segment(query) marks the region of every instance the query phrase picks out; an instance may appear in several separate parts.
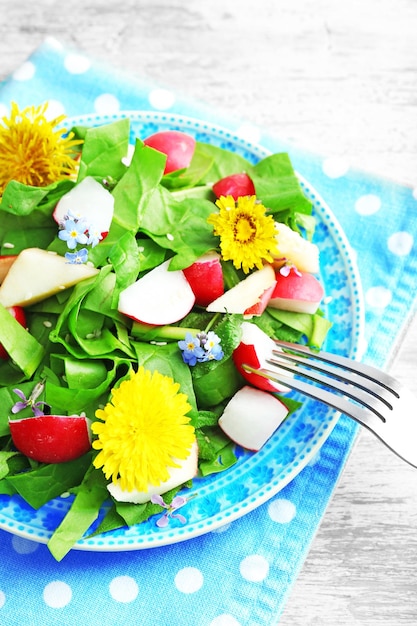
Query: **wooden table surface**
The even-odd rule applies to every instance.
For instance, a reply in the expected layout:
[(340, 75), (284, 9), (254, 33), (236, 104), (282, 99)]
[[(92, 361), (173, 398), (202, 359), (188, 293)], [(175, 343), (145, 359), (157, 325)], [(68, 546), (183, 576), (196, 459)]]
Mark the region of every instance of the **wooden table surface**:
[[(417, 186), (417, 3), (413, 0), (352, 0), (343, 4), (329, 0), (296, 0), (286, 3), (275, 0), (125, 0), (119, 3), (108, 0), (72, 0), (63, 3), (52, 0), (2, 0), (0, 20), (0, 81), (20, 65), (47, 35), (53, 36), (115, 66), (150, 79), (221, 110), (267, 128), (283, 138), (324, 155), (343, 155), (358, 167)], [(364, 430), (354, 449), (282, 617), (279, 626), (417, 626), (417, 583), (415, 569), (417, 557), (417, 471), (398, 460)], [(417, 393), (417, 322), (412, 323), (391, 370)]]

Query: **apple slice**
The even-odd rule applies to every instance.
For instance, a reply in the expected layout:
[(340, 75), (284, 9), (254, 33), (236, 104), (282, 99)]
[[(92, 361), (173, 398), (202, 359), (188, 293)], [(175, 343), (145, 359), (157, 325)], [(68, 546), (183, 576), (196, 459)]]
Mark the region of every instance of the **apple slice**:
[[(6, 308), (9, 312), (20, 324), (24, 328), (26, 328), (26, 318), (25, 313), (23, 308), (19, 306), (13, 306)], [(0, 342), (0, 359), (5, 360), (9, 360), (9, 354), (2, 344)]]
[(255, 369), (271, 369), (266, 360), (272, 358), (272, 350), (279, 350), (273, 339), (268, 336), (264, 331), (255, 324), (248, 322), (243, 322), (241, 326), (242, 335), (240, 343), (234, 351), (232, 358), (237, 369), (244, 379), (251, 384), (259, 389), (271, 392), (278, 392), (282, 393), (290, 391), (287, 387), (279, 383), (272, 381), (257, 374), (246, 371), (243, 367), (245, 364)]
[(23, 307), (33, 304), (97, 274), (99, 270), (86, 264), (70, 264), (63, 256), (38, 248), (27, 248), (20, 253), (8, 272), (3, 282), (0, 286), (0, 303), (6, 308), (18, 305)]
[(255, 195), (255, 188), (252, 179), (245, 173), (237, 173), (225, 177), (214, 183), (212, 189), (217, 198), (221, 196), (232, 196), (235, 201), (242, 196), (250, 196)]
[(180, 131), (172, 130), (160, 131), (144, 139), (144, 144), (157, 150), (167, 156), (164, 174), (168, 174), (177, 170), (186, 168), (190, 165), (195, 149), (196, 142), (194, 138), (187, 134)]
[(275, 273), (271, 265), (266, 265), (261, 269), (255, 271), (236, 285), (208, 305), (206, 309), (209, 312), (213, 312), (243, 314), (252, 307), (261, 302), (264, 292), (275, 286)]
[(23, 454), (29, 458), (42, 463), (61, 463), (73, 460), (88, 452), (91, 446), (90, 420), (86, 416), (41, 415), (26, 418), (9, 420), (9, 426), (14, 446)]
[(180, 466), (168, 468), (170, 475), (168, 479), (157, 486), (150, 484), (147, 491), (132, 490), (134, 491), (121, 490), (120, 481), (112, 482), (107, 486), (108, 490), (115, 500), (122, 502), (129, 502), (138, 504), (142, 504), (150, 501), (153, 495), (161, 495), (183, 484), (197, 475), (198, 467), (198, 446), (196, 440), (192, 446), (188, 457), (183, 460), (173, 459), (173, 461)]
[(244, 311), (243, 315), (245, 319), (250, 319), (255, 316), (260, 316), (264, 311), (269, 304), (270, 298), (273, 292), (275, 287), (275, 283), (272, 285), (261, 294), (258, 300), (255, 304), (248, 308)]
[(319, 249), (317, 245), (302, 237), (298, 232), (294, 231), (285, 224), (275, 222), (277, 233), (276, 237), (278, 252), (275, 254), (278, 264), (284, 259), (295, 265), (299, 271), (315, 274), (319, 273)]
[(258, 451), (273, 434), (287, 416), (289, 411), (285, 405), (275, 396), (264, 391), (248, 386), (244, 386), (234, 395), (226, 406), (222, 415), (219, 419), (218, 424), (227, 436), (238, 445), (253, 451)]
[(270, 307), (289, 311), (313, 314), (317, 311), (324, 294), (324, 290), (321, 284), (317, 278), (311, 274), (299, 272), (298, 273), (291, 269), (288, 275), (284, 276), (277, 272), (276, 276), (277, 282), (270, 299), (269, 304)]
[(17, 257), (17, 255), (1, 255), (0, 258), (0, 284), (2, 283), (8, 272), (12, 264), (13, 264)]
[(94, 232), (101, 233), (101, 238), (104, 238), (108, 233), (114, 213), (114, 199), (113, 195), (91, 176), (88, 176), (75, 186), (59, 200), (53, 213), (53, 217), (58, 224), (62, 223), (65, 216), (69, 213), (78, 219), (83, 219), (87, 225), (92, 225)]
[(170, 259), (153, 269), (121, 292), (119, 296), (118, 308), (119, 312), (135, 320), (143, 323), (157, 326), (169, 324), (176, 322), (186, 316), (195, 304), (195, 296), (182, 270), (169, 271)]
[(202, 256), (198, 259), (190, 266), (183, 270), (184, 274), (192, 289), (196, 299), (196, 304), (204, 307), (224, 293), (223, 273), (219, 255), (216, 251), (211, 251)]

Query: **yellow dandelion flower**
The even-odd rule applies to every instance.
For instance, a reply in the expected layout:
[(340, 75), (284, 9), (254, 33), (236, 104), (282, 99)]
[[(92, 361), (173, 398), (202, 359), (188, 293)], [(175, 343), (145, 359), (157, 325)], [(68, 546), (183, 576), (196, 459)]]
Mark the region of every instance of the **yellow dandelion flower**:
[(216, 202), (220, 212), (209, 215), (208, 222), (214, 225), (214, 234), (220, 237), (220, 247), (222, 258), (226, 260), (231, 260), (237, 269), (242, 268), (245, 273), (256, 267), (261, 270), (264, 262), (273, 262), (272, 253), (276, 251), (276, 231), (273, 216), (267, 216), (265, 207), (257, 201), (256, 196), (242, 196), (235, 201), (232, 196), (221, 196)]
[(179, 392), (179, 384), (169, 377), (140, 367), (138, 371), (122, 382), (117, 388), (113, 389), (110, 401), (104, 408), (96, 410), (97, 421), (92, 424), (92, 432), (99, 436), (93, 443), (93, 448), (100, 451), (93, 461), (95, 468), (101, 468), (107, 479), (111, 478), (113, 482), (120, 481), (121, 489), (129, 491), (147, 491), (149, 485), (157, 486), (169, 478), (169, 468), (178, 467), (174, 459), (182, 460), (187, 458), (195, 439), (195, 431), (186, 415), (191, 408), (186, 395)]
[(83, 141), (73, 139), (74, 134), (70, 133), (66, 136), (67, 130), (55, 128), (65, 119), (65, 115), (59, 116), (52, 120), (46, 118), (47, 103), (37, 107), (31, 106), (20, 111), (16, 103), (12, 103), (10, 117), (4, 116), (0, 123), (0, 195), (2, 195), (7, 184), (12, 180), (31, 186), (43, 187), (74, 174), (77, 169), (77, 163), (75, 159), (75, 147)]

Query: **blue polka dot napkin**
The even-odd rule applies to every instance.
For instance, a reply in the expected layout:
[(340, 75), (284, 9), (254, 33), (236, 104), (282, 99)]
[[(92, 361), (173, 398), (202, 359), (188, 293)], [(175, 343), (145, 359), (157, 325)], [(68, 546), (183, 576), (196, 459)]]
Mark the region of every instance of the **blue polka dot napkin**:
[[(284, 606), (350, 451), (358, 428), (352, 421), (342, 417), (316, 458), (285, 488), (268, 502), (235, 522), (198, 538), (166, 547), (130, 552), (106, 553), (71, 551), (61, 563), (56, 563), (43, 545), (0, 531), (0, 623), (15, 626), (24, 624), (72, 626), (81, 622), (93, 626), (263, 626), (277, 624)], [(101, 65), (79, 51), (70, 49), (49, 38), (28, 60), (0, 85), (0, 115), (7, 114), (12, 100), (22, 107), (48, 101), (54, 112), (70, 116), (91, 113), (112, 114), (122, 110), (166, 111), (203, 119), (222, 126), (273, 151), (288, 151), (297, 170), (314, 186), (331, 208), (344, 230), (356, 254), (362, 280), (366, 310), (366, 319), (364, 360), (384, 368), (395, 349), (415, 307), (417, 260), (417, 195), (414, 189), (355, 171), (341, 158), (324, 159), (285, 144), (262, 129), (240, 120), (232, 120), (208, 110), (203, 104), (187, 101), (166, 89)]]

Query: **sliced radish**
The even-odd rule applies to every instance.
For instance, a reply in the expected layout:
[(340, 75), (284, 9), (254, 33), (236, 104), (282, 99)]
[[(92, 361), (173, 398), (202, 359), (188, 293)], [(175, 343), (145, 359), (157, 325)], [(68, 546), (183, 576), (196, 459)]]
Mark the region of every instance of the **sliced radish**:
[(53, 217), (58, 224), (62, 223), (65, 217), (69, 213), (78, 219), (83, 219), (86, 223), (88, 227), (90, 224), (94, 231), (101, 234), (101, 238), (104, 238), (108, 233), (114, 213), (114, 196), (98, 182), (93, 177), (87, 176), (59, 200), (53, 213)]
[(242, 196), (250, 196), (255, 195), (255, 188), (252, 179), (245, 173), (237, 173), (225, 177), (214, 183), (212, 189), (217, 198), (221, 196), (232, 196), (235, 201)]
[(261, 302), (264, 292), (275, 285), (275, 273), (271, 265), (265, 265), (262, 269), (256, 270), (251, 274), (211, 303), (207, 306), (206, 311), (211, 312), (244, 314), (247, 310)]
[(20, 452), (29, 458), (42, 463), (60, 463), (73, 460), (88, 452), (91, 446), (90, 420), (84, 416), (41, 415), (19, 419), (8, 420), (13, 443)]
[(144, 139), (144, 144), (157, 150), (167, 156), (167, 159), (164, 174), (168, 174), (177, 170), (186, 168), (189, 166), (195, 150), (195, 146), (196, 142), (194, 138), (187, 134), (180, 131), (169, 130), (158, 132)]
[(121, 489), (120, 485), (120, 481), (109, 483), (108, 490), (115, 500), (122, 502), (128, 502), (142, 504), (149, 501), (153, 495), (161, 495), (183, 484), (196, 476), (198, 469), (198, 446), (195, 441), (191, 448), (189, 456), (185, 460), (172, 459), (180, 467), (173, 467), (169, 468), (169, 478), (158, 486), (150, 485), (147, 491), (139, 491), (137, 490), (129, 491)]
[(275, 283), (272, 285), (261, 294), (257, 302), (253, 305), (246, 309), (243, 314), (245, 319), (250, 319), (255, 316), (260, 316), (264, 311), (269, 304), (270, 298), (273, 292), (275, 287)]
[[(13, 306), (6, 308), (9, 312), (20, 324), (24, 328), (26, 328), (26, 318), (25, 313), (23, 308), (19, 306)], [(0, 344), (0, 359), (6, 360), (10, 357), (8, 353), (2, 344)]]
[(318, 274), (319, 270), (319, 250), (317, 245), (302, 237), (298, 232), (294, 231), (285, 224), (276, 222), (276, 227), (277, 233), (276, 237), (278, 252), (276, 255), (277, 265), (281, 264), (283, 259), (287, 260), (296, 266), (298, 270), (314, 274)]
[(220, 256), (217, 252), (213, 251), (204, 255), (198, 259), (190, 266), (183, 270), (184, 274), (192, 289), (196, 299), (196, 304), (200, 306), (206, 306), (211, 302), (222, 295), (224, 291), (223, 273), (220, 260)]
[(284, 276), (277, 272), (277, 282), (270, 299), (269, 306), (283, 310), (313, 314), (316, 312), (324, 294), (324, 290), (321, 284), (317, 278), (311, 274), (298, 272), (298, 273), (291, 269), (288, 275)]
[(278, 349), (274, 341), (260, 328), (255, 324), (248, 322), (243, 322), (241, 326), (242, 334), (240, 343), (233, 353), (233, 360), (237, 369), (246, 381), (259, 389), (271, 392), (279, 392), (283, 393), (289, 391), (288, 387), (272, 381), (259, 375), (245, 370), (242, 365), (247, 365), (255, 369), (271, 369), (266, 360), (272, 358), (272, 351)]
[(23, 306), (29, 306), (97, 274), (99, 270), (86, 264), (78, 264), (68, 263), (64, 256), (38, 248), (27, 248), (21, 252), (10, 268), (3, 282), (0, 286), (0, 303), (7, 307), (18, 305)]
[(118, 308), (119, 312), (139, 322), (159, 326), (173, 323), (178, 321), (187, 315), (195, 303), (195, 296), (182, 270), (169, 271), (170, 259), (152, 270), (121, 292), (119, 296)]
[(277, 397), (264, 391), (248, 386), (244, 386), (231, 398), (218, 422), (219, 426), (232, 441), (245, 448), (254, 451), (259, 451), (280, 425), (288, 414), (288, 409)]

